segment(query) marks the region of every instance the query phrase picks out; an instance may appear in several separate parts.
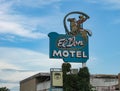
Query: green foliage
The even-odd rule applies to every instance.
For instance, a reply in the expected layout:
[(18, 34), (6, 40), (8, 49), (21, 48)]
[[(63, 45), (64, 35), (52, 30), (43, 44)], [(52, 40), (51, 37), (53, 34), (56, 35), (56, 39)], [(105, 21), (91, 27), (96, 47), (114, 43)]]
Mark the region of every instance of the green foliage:
[(1, 87), (0, 90), (1, 91), (11, 91), (9, 89), (5, 87)]
[[(68, 80), (69, 78), (69, 76), (67, 76), (67, 73), (70, 72), (71, 64), (67, 63), (63, 63), (62, 66), (63, 78), (63, 87), (64, 91), (69, 91), (71, 90), (68, 90), (72, 88), (68, 87), (70, 85), (66, 83), (70, 83), (70, 80)], [(66, 89), (66, 87), (67, 87), (67, 88)]]
[(69, 72), (70, 73), (70, 69), (71, 67), (70, 63), (64, 63), (62, 64), (63, 78), (63, 90), (66, 91), (91, 91), (90, 79), (90, 75), (89, 71), (87, 67), (81, 68), (80, 69), (78, 73), (78, 74), (66, 74)]
[(79, 80), (80, 85), (79, 83), (80, 91), (90, 91), (90, 75), (89, 71), (87, 67), (83, 67), (85, 68), (80, 68), (79, 73), (78, 71), (78, 75), (80, 82)]
[(65, 73), (70, 72), (71, 64), (69, 63), (63, 63), (62, 65), (62, 69), (63, 73)]

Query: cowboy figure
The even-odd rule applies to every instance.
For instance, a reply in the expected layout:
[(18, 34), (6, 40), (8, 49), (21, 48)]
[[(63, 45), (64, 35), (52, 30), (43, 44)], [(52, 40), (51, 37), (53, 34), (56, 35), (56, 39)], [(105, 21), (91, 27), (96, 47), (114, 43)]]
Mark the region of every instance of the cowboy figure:
[(83, 16), (82, 14), (80, 17), (79, 15), (79, 21), (78, 19), (77, 24), (78, 32), (80, 29), (80, 32), (83, 28), (83, 22), (85, 22), (88, 18)]

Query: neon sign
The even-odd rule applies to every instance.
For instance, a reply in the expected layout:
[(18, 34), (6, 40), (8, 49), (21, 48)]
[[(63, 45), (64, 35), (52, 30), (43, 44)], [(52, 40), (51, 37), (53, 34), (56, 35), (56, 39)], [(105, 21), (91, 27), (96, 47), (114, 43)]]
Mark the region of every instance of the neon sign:
[[(82, 12), (71, 12), (67, 14), (64, 18), (64, 25), (66, 34), (59, 34), (55, 32), (52, 32), (48, 34), (50, 42), (50, 55), (49, 53), (50, 58), (60, 58), (60, 59), (62, 58), (64, 62), (78, 62), (85, 63), (89, 58), (89, 53), (88, 42), (89, 38), (88, 40), (88, 35), (91, 36), (91, 32), (83, 28), (83, 22), (85, 22), (89, 17), (89, 16)], [(67, 17), (72, 14), (78, 14), (80, 15), (78, 21), (77, 19), (77, 22), (75, 18), (67, 18)], [(66, 20), (70, 22), (70, 30), (68, 30), (66, 22)]]

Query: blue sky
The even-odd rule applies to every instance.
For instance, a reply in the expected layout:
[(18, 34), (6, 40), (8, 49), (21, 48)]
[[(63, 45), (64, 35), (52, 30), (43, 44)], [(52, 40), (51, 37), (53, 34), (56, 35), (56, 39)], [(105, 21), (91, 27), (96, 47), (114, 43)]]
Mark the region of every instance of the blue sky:
[[(49, 59), (49, 42), (48, 33), (52, 32), (56, 32), (61, 34), (65, 34), (65, 31), (63, 25), (63, 19), (66, 14), (72, 11), (81, 11), (89, 15), (91, 17), (84, 24), (84, 28), (91, 30), (93, 34), (93, 36), (89, 38), (89, 50), (90, 58), (87, 63), (88, 68), (89, 67), (91, 75), (92, 74), (118, 74), (120, 71), (120, 60), (120, 40), (119, 42), (120, 36), (119, 37), (120, 31), (120, 1), (118, 0), (63, 0), (0, 0), (0, 87), (2, 86), (6, 86), (12, 90), (10, 91), (19, 91), (19, 81), (24, 79), (39, 72), (49, 72), (50, 67), (60, 67), (63, 62), (62, 60), (53, 59)], [(81, 67), (81, 63), (72, 63), (73, 68), (77, 68)]]

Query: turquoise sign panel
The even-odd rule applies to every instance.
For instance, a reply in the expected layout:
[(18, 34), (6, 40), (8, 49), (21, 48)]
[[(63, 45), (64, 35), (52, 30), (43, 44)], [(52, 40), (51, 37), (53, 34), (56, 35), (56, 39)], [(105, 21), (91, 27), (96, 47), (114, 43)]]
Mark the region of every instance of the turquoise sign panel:
[(84, 36), (86, 35), (84, 30), (83, 33), (80, 34), (80, 33), (74, 36), (73, 35), (59, 34), (55, 32), (52, 32), (48, 34), (49, 38), (49, 42), (50, 42), (49, 46), (50, 48), (49, 47), (50, 52), (49, 53), (49, 57), (52, 58), (63, 59), (64, 62), (76, 62), (85, 63), (89, 58), (88, 40), (88, 36)]
[[(75, 12), (71, 12), (67, 14), (64, 18), (63, 23), (64, 24), (65, 32), (67, 34), (59, 34), (55, 32), (52, 32), (48, 34), (49, 38), (49, 43), (50, 41), (49, 47), (50, 45), (49, 51), (50, 49), (49, 53), (49, 57), (52, 58), (63, 59), (64, 62), (76, 62), (83, 63), (87, 62), (87, 61), (89, 58), (89, 50), (88, 46), (89, 42), (88, 36), (91, 36), (92, 34), (92, 32), (87, 29), (86, 30), (83, 26), (83, 24), (88, 18), (89, 20), (89, 16), (86, 14), (82, 12), (74, 11)], [(74, 16), (74, 17), (70, 15), (77, 15), (79, 16)], [(68, 27), (67, 25), (69, 25), (69, 29)]]

